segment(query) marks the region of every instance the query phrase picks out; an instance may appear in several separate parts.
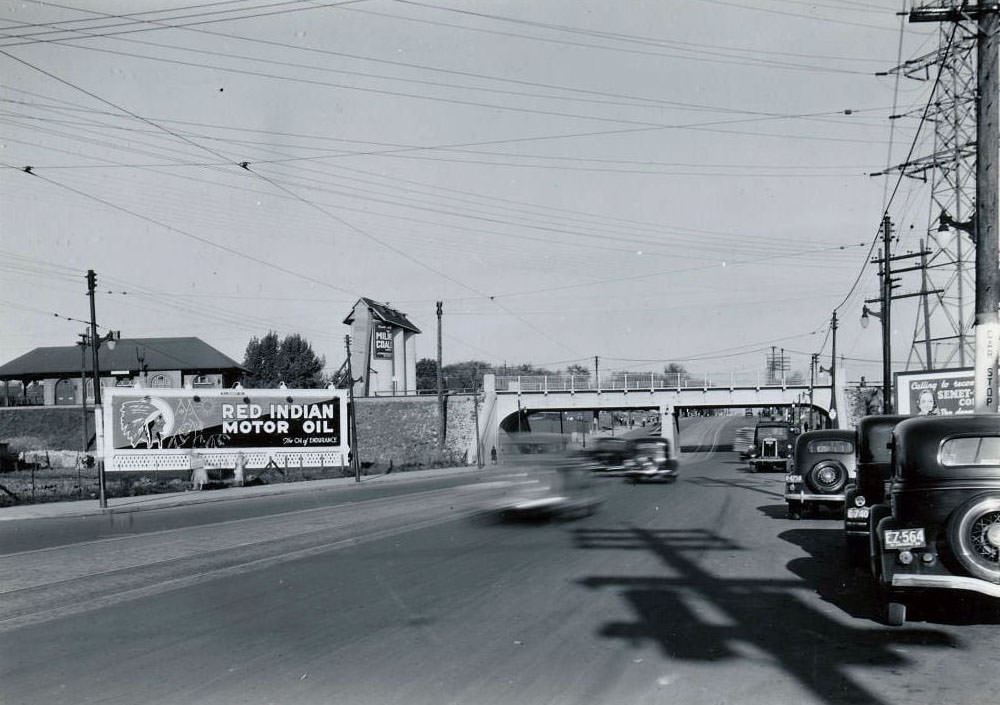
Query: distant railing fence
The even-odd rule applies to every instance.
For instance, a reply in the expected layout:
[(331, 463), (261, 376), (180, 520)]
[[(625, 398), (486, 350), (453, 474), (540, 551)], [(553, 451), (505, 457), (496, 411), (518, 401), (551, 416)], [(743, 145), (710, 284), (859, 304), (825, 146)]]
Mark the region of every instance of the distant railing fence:
[(561, 375), (531, 376), (496, 376), (496, 388), (497, 392), (551, 392), (620, 391), (644, 391), (722, 388), (785, 388), (791, 386), (809, 386), (799, 379), (777, 379), (751, 372), (733, 372), (694, 374), (690, 373), (680, 374), (645, 372), (603, 374), (598, 380), (591, 376)]

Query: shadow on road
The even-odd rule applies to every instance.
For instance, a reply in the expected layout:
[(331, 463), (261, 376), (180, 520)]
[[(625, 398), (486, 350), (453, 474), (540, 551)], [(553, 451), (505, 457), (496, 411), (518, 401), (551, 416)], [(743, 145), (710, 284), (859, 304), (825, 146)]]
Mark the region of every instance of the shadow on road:
[(859, 628), (836, 621), (803, 601), (801, 581), (776, 579), (732, 579), (705, 571), (692, 557), (711, 551), (741, 551), (741, 546), (705, 530), (646, 530), (634, 527), (618, 529), (578, 529), (573, 532), (576, 548), (587, 549), (649, 551), (661, 559), (667, 574), (644, 577), (588, 576), (579, 582), (592, 589), (619, 589), (635, 615), (634, 621), (606, 623), (599, 631), (603, 637), (626, 640), (633, 644), (652, 640), (668, 658), (710, 662), (746, 658), (746, 644), (769, 655), (783, 670), (827, 703), (884, 704), (873, 690), (852, 678), (846, 668), (854, 665), (905, 667), (910, 661), (889, 648), (896, 645), (955, 646), (947, 634), (933, 629), (889, 629), (878, 627)]
[(727, 480), (718, 478), (702, 476), (689, 477), (685, 480), (703, 487), (730, 487), (752, 491), (779, 498), (784, 499), (783, 492), (774, 490), (775, 484), (763, 478), (755, 479), (745, 479)]
[(763, 505), (757, 507), (758, 511), (759, 511), (769, 518), (777, 520), (788, 521), (788, 507), (786, 502), (782, 504)]
[[(802, 548), (810, 555), (789, 561), (788, 569), (817, 591), (821, 598), (855, 617), (876, 620), (880, 618), (882, 606), (877, 600), (874, 583), (867, 572), (848, 566), (842, 528), (802, 528), (782, 532), (778, 538)], [(969, 592), (933, 590), (923, 593), (912, 593), (908, 599), (907, 621), (945, 625), (1000, 624), (1000, 610), (995, 599)]]
[(684, 453), (703, 452), (725, 452), (734, 450), (732, 443), (717, 443), (715, 444), (682, 444), (680, 447), (680, 451)]

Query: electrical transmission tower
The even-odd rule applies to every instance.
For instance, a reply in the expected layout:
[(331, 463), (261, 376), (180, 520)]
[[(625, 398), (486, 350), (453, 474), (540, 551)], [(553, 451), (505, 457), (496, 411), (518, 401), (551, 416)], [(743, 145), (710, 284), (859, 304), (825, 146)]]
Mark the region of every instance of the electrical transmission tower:
[[(892, 168), (909, 177), (930, 182), (931, 189), (926, 248), (929, 252), (923, 261), (920, 303), (906, 368), (938, 369), (970, 366), (974, 359), (975, 236), (973, 227), (976, 183), (976, 19), (968, 18), (961, 21), (940, 23), (937, 50), (906, 62), (891, 71), (915, 80), (932, 81), (941, 73), (925, 117), (934, 129), (933, 152)], [(930, 5), (961, 10), (964, 0), (934, 0)]]

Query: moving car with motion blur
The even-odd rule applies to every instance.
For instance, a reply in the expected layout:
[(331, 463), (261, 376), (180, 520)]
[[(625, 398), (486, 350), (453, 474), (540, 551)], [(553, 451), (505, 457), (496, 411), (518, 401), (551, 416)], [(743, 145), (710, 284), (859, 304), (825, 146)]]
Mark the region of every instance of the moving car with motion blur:
[(751, 472), (769, 471), (786, 471), (788, 462), (788, 458), (793, 447), (793, 435), (791, 427), (786, 422), (760, 422), (755, 429), (752, 447), (748, 451), (749, 464)]
[(628, 441), (624, 438), (602, 437), (594, 440), (591, 448), (583, 453), (590, 465), (591, 469), (597, 472), (618, 471), (623, 470), (630, 453), (628, 446)]
[(1000, 416), (990, 415), (921, 416), (900, 421), (893, 430), (889, 503), (873, 505), (870, 513), (872, 572), (885, 607), (887, 623), (898, 626), (905, 622), (908, 597), (915, 591), (938, 590), (964, 590), (1000, 598)]
[(885, 503), (886, 489), (891, 473), (891, 462), (890, 444), (893, 429), (899, 422), (909, 417), (905, 415), (864, 416), (859, 422), (856, 429), (857, 443), (857, 462), (856, 479), (845, 488), (844, 528), (848, 559), (851, 564), (865, 567), (869, 566), (869, 548), (870, 544), (869, 517), (871, 506)]
[(632, 438), (628, 442), (628, 457), (625, 464), (625, 477), (634, 483), (643, 482), (672, 482), (677, 479), (678, 467), (678, 461), (672, 458), (669, 441), (661, 437)]
[(855, 448), (855, 433), (849, 430), (827, 429), (805, 432), (796, 438), (793, 464), (785, 478), (786, 486), (784, 496), (787, 504), (788, 518), (798, 519), (821, 507), (826, 507), (841, 512), (845, 498), (844, 487), (854, 478), (856, 465)]
[(508, 468), (522, 471), (523, 479), (512, 486), (507, 495), (487, 509), (506, 521), (563, 520), (588, 516), (596, 512), (603, 500), (596, 492), (591, 471), (583, 458), (567, 450), (565, 438), (559, 434), (539, 433), (518, 433), (504, 440), (504, 465)]

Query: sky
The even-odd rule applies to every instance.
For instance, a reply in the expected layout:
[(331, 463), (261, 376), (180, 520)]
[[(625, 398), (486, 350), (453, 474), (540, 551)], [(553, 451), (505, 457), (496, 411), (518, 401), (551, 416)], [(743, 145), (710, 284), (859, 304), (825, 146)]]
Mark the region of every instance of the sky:
[[(762, 372), (771, 346), (787, 351), (792, 370), (807, 373), (810, 353), (830, 354), (829, 322), (835, 307), (841, 321), (837, 343), (849, 379), (880, 377), (878, 326), (860, 327), (862, 300), (878, 295), (876, 268), (867, 263), (886, 204), (900, 236), (895, 251), (916, 250), (931, 216), (927, 183), (869, 175), (932, 149), (932, 133), (913, 116), (890, 121), (890, 114), (920, 115), (934, 82), (875, 75), (939, 46), (938, 27), (901, 20), (902, 0), (199, 0), (0, 2), (0, 362), (41, 346), (74, 344), (88, 317), (86, 269), (98, 275), (97, 317), (102, 330), (120, 330), (123, 337), (197, 336), (239, 361), (254, 335), (302, 333), (335, 371), (344, 358), (345, 317), (361, 295), (406, 312), (424, 333), (417, 338), (417, 357), (436, 356), (435, 301), (443, 301), (443, 362), (470, 360), (562, 368), (599, 359), (601, 370), (657, 371), (674, 361), (695, 372)], [(912, 299), (895, 306), (892, 342), (896, 370), (905, 367), (917, 315)], [(913, 274), (901, 286), (920, 287)]]

